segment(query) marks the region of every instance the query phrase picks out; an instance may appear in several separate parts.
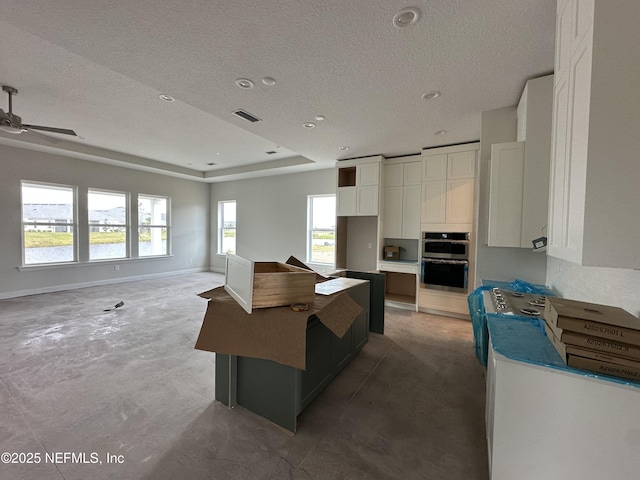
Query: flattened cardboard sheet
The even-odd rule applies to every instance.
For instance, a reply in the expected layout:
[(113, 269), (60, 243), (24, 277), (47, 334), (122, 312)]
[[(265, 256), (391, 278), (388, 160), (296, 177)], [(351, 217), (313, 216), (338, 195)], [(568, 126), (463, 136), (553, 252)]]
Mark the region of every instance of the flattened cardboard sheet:
[(297, 312), (287, 307), (277, 307), (257, 309), (249, 315), (221, 286), (198, 295), (210, 300), (196, 345), (196, 349), (226, 354), (266, 359), (304, 370), (306, 366), (306, 332), (308, 319), (314, 315), (335, 334), (341, 338), (346, 332), (357, 316), (362, 312), (362, 308), (345, 292), (330, 296), (317, 295), (307, 311)]

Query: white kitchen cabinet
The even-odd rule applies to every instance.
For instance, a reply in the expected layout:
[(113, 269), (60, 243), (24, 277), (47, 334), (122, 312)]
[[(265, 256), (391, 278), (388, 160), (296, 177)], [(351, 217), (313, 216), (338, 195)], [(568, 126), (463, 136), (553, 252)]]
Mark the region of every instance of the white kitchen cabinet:
[(438, 181), (430, 181), (422, 183), (421, 196), (421, 223), (446, 223), (446, 217), (447, 180), (440, 180)]
[(488, 246), (509, 247), (520, 247), (522, 239), (522, 217), (524, 174), (524, 142), (508, 142), (510, 143), (493, 144), (491, 149), (490, 172)]
[(400, 161), (393, 159), (397, 162), (384, 165), (383, 215), (382, 224), (383, 237), (387, 238), (410, 239), (420, 239), (420, 189), (422, 165), (422, 161)]
[(422, 180), (427, 181), (446, 180), (447, 176), (447, 154), (433, 154), (423, 157), (423, 173)]
[(640, 268), (640, 256), (637, 252), (637, 240), (640, 236), (639, 188), (640, 168), (638, 157), (640, 150), (640, 97), (635, 79), (640, 78), (640, 33), (636, 22), (640, 15), (640, 2), (628, 0), (612, 3), (589, 0), (560, 0), (557, 6), (556, 62), (561, 74), (556, 73), (554, 93), (554, 107), (548, 254), (586, 266)]
[(382, 157), (377, 156), (364, 159), (342, 161), (337, 163), (337, 216), (377, 216), (379, 212), (380, 192), (380, 168)]
[(474, 201), (475, 169), (478, 144), (472, 144), (423, 150), (423, 168), (421, 192), (421, 224), (466, 224), (470, 230), (474, 215)]
[(464, 179), (447, 180), (446, 189), (447, 193), (446, 200), (446, 215), (445, 217), (446, 223), (459, 224), (470, 224), (473, 222), (474, 204), (474, 178), (462, 178)]
[(356, 216), (356, 187), (354, 186), (352, 187), (341, 187), (337, 189), (337, 197), (336, 206), (337, 216)]
[(528, 80), (517, 108), (518, 118), (518, 142), (512, 142), (492, 145), (492, 152), (490, 164), (490, 191), (488, 241), (488, 246), (532, 248), (532, 240), (546, 235), (548, 219), (550, 154), (552, 133), (553, 75)]
[(473, 178), (475, 175), (476, 153), (475, 149), (470, 151), (455, 152), (447, 155), (447, 180), (469, 178)]

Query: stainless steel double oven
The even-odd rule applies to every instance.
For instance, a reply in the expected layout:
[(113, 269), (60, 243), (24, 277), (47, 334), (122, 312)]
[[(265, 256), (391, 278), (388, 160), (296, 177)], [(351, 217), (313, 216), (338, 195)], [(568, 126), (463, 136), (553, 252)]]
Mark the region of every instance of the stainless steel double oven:
[(422, 232), (422, 249), (421, 282), (423, 288), (434, 289), (462, 293), (466, 293), (468, 284), (469, 254), (469, 232)]

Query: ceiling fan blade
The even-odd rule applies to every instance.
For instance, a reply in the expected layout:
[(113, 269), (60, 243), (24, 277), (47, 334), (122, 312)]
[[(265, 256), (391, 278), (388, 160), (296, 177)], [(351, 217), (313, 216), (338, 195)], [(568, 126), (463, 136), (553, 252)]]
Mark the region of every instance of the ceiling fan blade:
[(30, 137), (34, 139), (41, 139), (46, 141), (52, 144), (58, 144), (64, 141), (60, 138), (55, 138), (52, 136), (46, 135), (35, 130), (27, 130), (21, 134), (21, 136)]
[(77, 136), (77, 134), (73, 130), (51, 127), (40, 126), (36, 125), (32, 125), (22, 124), (23, 127), (30, 130), (37, 130), (55, 133)]

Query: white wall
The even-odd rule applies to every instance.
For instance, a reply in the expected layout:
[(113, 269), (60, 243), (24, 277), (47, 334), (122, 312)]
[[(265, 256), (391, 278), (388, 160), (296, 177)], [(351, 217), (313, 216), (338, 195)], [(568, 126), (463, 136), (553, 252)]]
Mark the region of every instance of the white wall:
[(544, 253), (522, 248), (488, 247), (489, 183), (491, 144), (515, 141), (517, 134), (517, 120), (515, 107), (508, 107), (484, 112), (482, 116), (480, 155), (479, 199), (475, 285), (479, 285), (482, 279), (487, 279), (503, 281), (511, 281), (517, 278), (536, 284), (544, 284), (546, 279), (546, 258)]
[[(209, 270), (208, 234), (209, 184), (186, 180), (93, 162), (0, 145), (0, 259), (0, 298), (67, 289), (82, 286), (95, 285), (188, 271)], [(24, 271), (17, 270), (21, 263), (21, 219), (20, 180), (46, 182), (77, 186), (79, 191), (94, 188), (129, 192), (134, 199), (137, 193), (171, 196), (172, 214), (172, 257), (156, 259), (136, 259), (89, 263), (73, 266), (60, 266)], [(119, 271), (114, 270), (115, 263), (119, 264)]]
[(621, 307), (636, 316), (640, 316), (640, 270), (621, 269), (617, 268), (587, 267), (551, 257), (547, 257), (547, 274), (546, 283), (563, 297), (583, 301)]
[(336, 190), (336, 174), (333, 168), (323, 170), (218, 183), (211, 184), (211, 270), (224, 272), (225, 256), (217, 254), (217, 205), (219, 201), (236, 200), (237, 232), (236, 254), (257, 261), (286, 261), (291, 254), (303, 262), (306, 258), (307, 196), (315, 194), (333, 194)]

